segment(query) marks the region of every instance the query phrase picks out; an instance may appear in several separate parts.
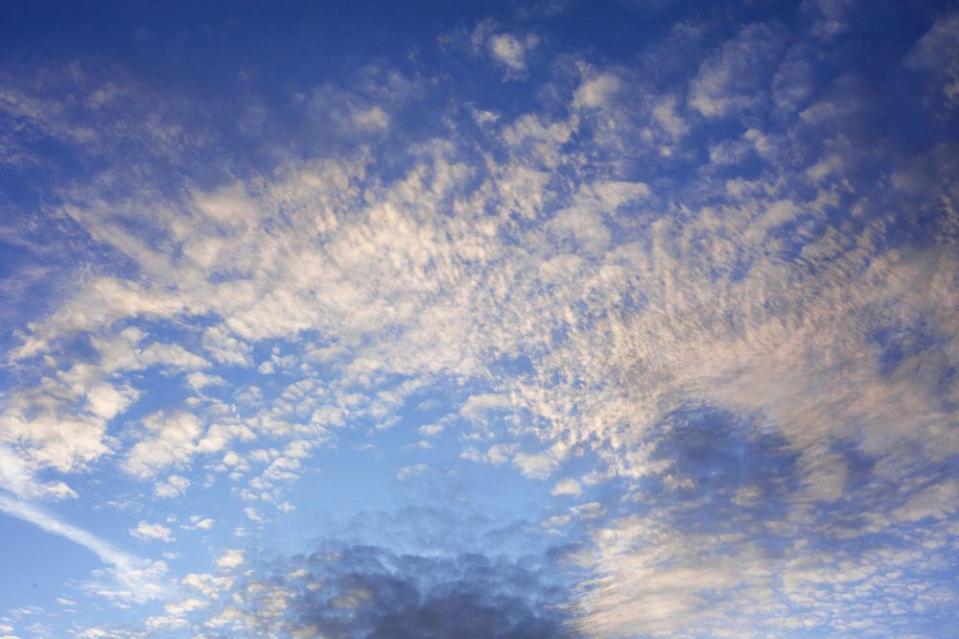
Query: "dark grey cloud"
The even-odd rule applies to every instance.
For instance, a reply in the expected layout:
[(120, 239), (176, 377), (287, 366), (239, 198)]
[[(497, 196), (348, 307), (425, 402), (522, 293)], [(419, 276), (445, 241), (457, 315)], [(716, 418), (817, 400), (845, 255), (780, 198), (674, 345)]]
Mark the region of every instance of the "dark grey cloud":
[(452, 638), (461, 639), (545, 639), (577, 636), (571, 631), (563, 602), (567, 591), (541, 556), (513, 559), (475, 553), (441, 556), (398, 554), (378, 546), (347, 545), (326, 547), (311, 554), (271, 563), (264, 574), (239, 585), (233, 601), (241, 601), (247, 627), (284, 636), (354, 639)]

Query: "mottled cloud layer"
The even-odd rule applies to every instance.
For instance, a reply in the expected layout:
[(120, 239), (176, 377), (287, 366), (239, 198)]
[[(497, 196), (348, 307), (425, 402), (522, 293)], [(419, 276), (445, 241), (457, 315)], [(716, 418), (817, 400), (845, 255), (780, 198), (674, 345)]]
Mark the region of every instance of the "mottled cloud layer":
[[(85, 589), (110, 599), (162, 607), (144, 626), (99, 636), (561, 637), (866, 636), (933, 636), (955, 618), (959, 438), (959, 229), (956, 121), (955, 14), (915, 14), (926, 25), (901, 46), (883, 51), (883, 70), (849, 53), (842, 39), (868, 7), (807, 2), (788, 15), (727, 22), (720, 28), (687, 16), (617, 60), (563, 45), (544, 26), (485, 19), (437, 35), (437, 66), (375, 62), (274, 101), (251, 90), (230, 136), (191, 114), (190, 97), (118, 71), (107, 78), (88, 62), (32, 80), (4, 75), (0, 116), (17, 131), (0, 149), (11, 171), (33, 172), (47, 141), (89, 161), (80, 174), (53, 167), (51, 193), (29, 216), (12, 207), (0, 239), (31, 258), (10, 266), (3, 285), (17, 309), (4, 312), (5, 397), (0, 408), (0, 510), (92, 549), (109, 567)], [(542, 500), (522, 526), (563, 549), (561, 561), (529, 564), (494, 549), (411, 553), (353, 542), (265, 566), (254, 564), (245, 535), (311, 503), (290, 502), (304, 476), (354, 453), (408, 486), (493, 471), (520, 484), (542, 484)], [(64, 522), (37, 505), (59, 499), (96, 507), (89, 479), (104, 476), (136, 492), (108, 499), (157, 502), (157, 514), (131, 517), (110, 543)], [(504, 105), (491, 89), (484, 103), (450, 72), (473, 64), (481, 81), (535, 97)], [(230, 507), (212, 516), (177, 506), (222, 485)], [(173, 568), (181, 546), (207, 559), (202, 568)], [(323, 142), (307, 153), (279, 123)], [(113, 548), (120, 542), (144, 554), (164, 552), (164, 560), (146, 560)], [(204, 169), (196, 158), (237, 157)]]
[(267, 634), (301, 637), (321, 636), (342, 638), (433, 637), (557, 638), (573, 636), (566, 627), (566, 612), (560, 607), (562, 590), (545, 584), (535, 565), (526, 566), (477, 554), (466, 554), (454, 557), (398, 555), (379, 547), (330, 545), (321, 550), (268, 566), (271, 572), (239, 583), (230, 604), (206, 623), (211, 636), (260, 636)]

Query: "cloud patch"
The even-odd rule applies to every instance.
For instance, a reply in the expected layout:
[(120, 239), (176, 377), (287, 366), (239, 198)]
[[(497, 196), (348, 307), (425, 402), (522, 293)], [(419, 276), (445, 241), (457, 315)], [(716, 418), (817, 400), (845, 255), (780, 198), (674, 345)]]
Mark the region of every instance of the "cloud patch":
[(249, 633), (284, 632), (296, 636), (318, 635), (357, 638), (389, 637), (398, 639), (428, 636), (454, 636), (466, 638), (529, 639), (569, 638), (577, 635), (570, 630), (560, 602), (561, 591), (550, 584), (538, 569), (502, 559), (473, 554), (448, 557), (395, 554), (383, 548), (368, 546), (331, 546), (307, 556), (298, 557), (272, 566), (273, 572), (236, 586), (236, 609), (221, 620)]

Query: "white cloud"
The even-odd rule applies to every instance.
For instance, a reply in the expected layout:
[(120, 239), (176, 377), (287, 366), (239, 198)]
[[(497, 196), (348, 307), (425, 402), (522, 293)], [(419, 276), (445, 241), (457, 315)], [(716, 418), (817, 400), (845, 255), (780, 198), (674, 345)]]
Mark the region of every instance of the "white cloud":
[(415, 476), (423, 474), (428, 468), (427, 464), (421, 463), (405, 466), (400, 468), (397, 474), (397, 479), (401, 481), (408, 479)]
[(178, 412), (170, 415), (159, 413), (152, 415), (144, 420), (145, 437), (131, 448), (123, 464), (124, 469), (129, 473), (141, 479), (150, 478), (161, 470), (175, 464), (182, 463), (190, 459), (196, 450), (196, 441), (201, 432), (201, 424), (195, 415), (184, 412)]
[(231, 570), (243, 565), (245, 562), (245, 553), (239, 549), (230, 549), (221, 554), (216, 561), (216, 565), (222, 570)]
[(488, 55), (505, 70), (507, 78), (516, 78), (527, 70), (528, 57), (530, 53), (539, 43), (539, 37), (532, 33), (520, 34), (501, 32), (494, 21), (486, 20), (477, 25), (470, 36), (470, 40), (474, 54), (484, 54)]
[(181, 617), (185, 614), (201, 609), (206, 608), (209, 604), (209, 602), (193, 597), (189, 597), (174, 603), (168, 604), (164, 607), (166, 614), (176, 617)]
[(190, 485), (190, 481), (185, 477), (178, 475), (170, 475), (166, 480), (160, 481), (154, 484), (154, 493), (157, 497), (165, 499), (177, 497), (185, 493), (187, 489)]
[(572, 507), (570, 510), (571, 514), (578, 518), (588, 520), (602, 518), (606, 513), (606, 508), (598, 502), (588, 502)]
[(208, 518), (203, 518), (196, 516), (192, 516), (190, 519), (194, 526), (198, 529), (205, 530), (209, 530), (213, 528), (214, 523), (214, 519), (207, 517)]
[(209, 367), (210, 363), (203, 358), (188, 351), (178, 344), (172, 344), (152, 343), (138, 353), (139, 362), (143, 366), (160, 365), (188, 371), (192, 371)]
[(87, 399), (92, 413), (105, 420), (110, 420), (128, 407), (139, 395), (138, 391), (128, 386), (117, 388), (108, 384), (99, 384), (87, 392)]
[(418, 430), (423, 436), (428, 437), (433, 437), (438, 435), (442, 433), (445, 427), (445, 425), (441, 423), (433, 423), (420, 426)]
[(355, 87), (360, 90), (346, 90), (338, 86), (327, 84), (314, 89), (309, 100), (310, 111), (317, 125), (331, 135), (342, 138), (380, 134), (388, 129), (391, 121), (390, 110), (408, 97), (410, 90), (408, 86), (398, 87), (399, 91), (390, 91), (389, 80), (385, 86), (380, 84), (383, 78), (371, 81), (364, 91), (362, 87)]
[[(769, 576), (753, 570), (754, 561), (747, 551), (739, 550), (737, 554), (724, 555), (715, 551), (720, 540), (704, 536), (683, 535), (645, 518), (631, 517), (615, 521), (612, 526), (596, 530), (593, 534), (598, 543), (596, 557), (581, 557), (597, 569), (597, 577), (585, 583), (576, 604), (585, 612), (579, 623), (583, 631), (594, 636), (628, 636), (637, 632), (654, 636), (671, 636), (688, 627), (713, 630), (709, 620), (718, 620), (717, 628), (736, 628), (748, 623), (748, 616), (739, 622), (727, 621), (725, 615), (740, 606), (744, 615), (756, 607), (766, 605), (770, 595), (750, 586), (751, 581), (761, 587)], [(724, 598), (713, 602), (709, 595), (715, 592), (724, 592)], [(745, 591), (733, 590), (742, 584)]]
[(488, 43), (491, 54), (496, 60), (512, 71), (519, 72), (525, 71), (527, 66), (527, 57), (529, 53), (538, 43), (538, 37), (532, 34), (521, 37), (506, 33), (494, 35), (490, 38)]
[(205, 328), (203, 335), (203, 347), (215, 360), (222, 364), (244, 366), (249, 365), (252, 351), (249, 345), (234, 334), (227, 328), (220, 325)]
[(573, 97), (573, 108), (591, 109), (606, 107), (621, 88), (621, 81), (611, 73), (603, 73), (583, 81), (576, 90)]
[(35, 477), (36, 465), (4, 446), (0, 443), (0, 488), (7, 490), (20, 498), (51, 497), (57, 499), (76, 498), (77, 494), (72, 488), (62, 481), (54, 482), (42, 482)]
[(934, 77), (935, 85), (946, 104), (953, 108), (959, 105), (959, 53), (959, 14), (951, 13), (943, 16), (934, 23), (927, 33), (923, 35), (906, 57), (906, 63), (913, 68), (922, 70)]
[(184, 585), (203, 593), (206, 596), (213, 599), (218, 599), (225, 592), (229, 590), (233, 587), (235, 581), (233, 577), (225, 576), (219, 576), (203, 573), (189, 573), (181, 580)]
[(209, 386), (220, 386), (226, 384), (225, 380), (221, 377), (217, 375), (211, 375), (201, 372), (191, 372), (186, 377), (187, 384), (195, 391), (199, 391)]
[(813, 28), (813, 32), (820, 37), (829, 38), (838, 34), (846, 29), (846, 14), (856, 4), (851, 0), (803, 0), (802, 9), (811, 12), (815, 17), (815, 22)]
[(25, 393), (12, 401), (8, 411), (0, 417), (0, 427), (7, 441), (19, 441), (22, 456), (28, 460), (27, 465), (33, 468), (51, 467), (63, 472), (79, 469), (109, 451), (105, 441), (106, 422), (98, 417), (61, 412), (62, 406), (54, 403), (42, 395), (34, 398)]
[(891, 513), (894, 522), (914, 522), (929, 518), (943, 519), (956, 512), (959, 507), (959, 480), (948, 480), (943, 482), (929, 486), (912, 495), (906, 503), (894, 509)]
[(160, 524), (140, 521), (136, 528), (130, 529), (129, 534), (143, 542), (148, 543), (152, 541), (161, 541), (165, 543), (172, 543), (174, 540), (170, 529)]
[(766, 75), (763, 70), (779, 57), (783, 41), (782, 34), (765, 24), (755, 24), (743, 28), (736, 38), (723, 44), (718, 51), (703, 62), (696, 77), (691, 81), (688, 102), (691, 107), (707, 118), (716, 118), (731, 115), (760, 104), (764, 98), (765, 87), (763, 81)]
[(548, 477), (558, 465), (558, 461), (553, 455), (548, 452), (538, 453), (533, 454), (521, 452), (514, 455), (513, 461), (518, 468), (528, 477), (536, 479), (544, 479)]
[(559, 496), (579, 496), (582, 491), (580, 485), (575, 479), (568, 478), (560, 481), (555, 484), (551, 492), (551, 494)]
[(506, 397), (494, 394), (471, 395), (463, 404), (459, 410), (461, 416), (473, 422), (481, 423), (485, 421), (487, 414), (492, 411), (509, 408), (510, 404), (509, 399)]
[(676, 96), (665, 96), (657, 101), (652, 111), (653, 117), (660, 125), (674, 140), (682, 137), (688, 133), (690, 127), (684, 118), (678, 113), (678, 100)]
[(820, 182), (831, 174), (835, 173), (842, 168), (842, 160), (838, 154), (831, 154), (807, 168), (806, 174), (812, 182), (816, 183)]
[(389, 125), (390, 119), (387, 113), (383, 109), (378, 106), (373, 106), (368, 109), (359, 111), (355, 111), (352, 115), (353, 122), (358, 128), (369, 131), (381, 130), (386, 129)]

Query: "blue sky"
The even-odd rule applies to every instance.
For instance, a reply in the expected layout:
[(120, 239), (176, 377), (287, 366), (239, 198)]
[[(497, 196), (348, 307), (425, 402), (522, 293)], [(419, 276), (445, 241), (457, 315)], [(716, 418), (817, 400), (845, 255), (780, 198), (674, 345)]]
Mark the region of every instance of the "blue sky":
[(42, 3), (13, 1), (0, 12), (0, 639), (550, 637), (699, 638), (946, 637), (959, 621), (959, 8), (951, 2), (727, 2), (546, 0), (526, 3)]

